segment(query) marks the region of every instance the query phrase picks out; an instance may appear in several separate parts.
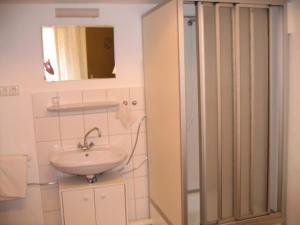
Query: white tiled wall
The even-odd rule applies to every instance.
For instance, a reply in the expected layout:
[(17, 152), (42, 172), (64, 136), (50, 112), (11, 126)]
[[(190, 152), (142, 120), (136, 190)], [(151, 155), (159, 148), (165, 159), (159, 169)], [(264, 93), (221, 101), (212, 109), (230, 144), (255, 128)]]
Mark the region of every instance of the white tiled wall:
[[(97, 145), (113, 145), (119, 147), (129, 154), (134, 144), (137, 130), (140, 119), (145, 115), (144, 102), (144, 91), (142, 87), (134, 88), (107, 89), (91, 90), (81, 90), (58, 92), (36, 93), (32, 95), (34, 124), (36, 140), (36, 146), (38, 158), (40, 182), (56, 181), (58, 177), (65, 176), (52, 167), (49, 162), (50, 155), (55, 151), (60, 151), (76, 149), (77, 143), (83, 139), (85, 132), (96, 126), (100, 128), (102, 135), (101, 139), (92, 135), (90, 139)], [(130, 220), (140, 219), (149, 217), (147, 162), (138, 169), (132, 172), (123, 175), (127, 182), (128, 214)], [(128, 129), (124, 128), (121, 123), (116, 117), (116, 110), (95, 110), (78, 112), (56, 113), (48, 113), (46, 107), (52, 104), (51, 98), (57, 96), (60, 98), (60, 104), (76, 103), (98, 101), (117, 101), (121, 104), (126, 101), (137, 121)], [(42, 202), (44, 215), (45, 225), (56, 225), (60, 224), (60, 219), (58, 189), (57, 185), (51, 186), (50, 185), (42, 187)], [(143, 124), (136, 150), (135, 155), (130, 166), (131, 168), (139, 166), (144, 160), (147, 154), (145, 128), (145, 124)], [(133, 100), (137, 102), (137, 105), (132, 104)]]

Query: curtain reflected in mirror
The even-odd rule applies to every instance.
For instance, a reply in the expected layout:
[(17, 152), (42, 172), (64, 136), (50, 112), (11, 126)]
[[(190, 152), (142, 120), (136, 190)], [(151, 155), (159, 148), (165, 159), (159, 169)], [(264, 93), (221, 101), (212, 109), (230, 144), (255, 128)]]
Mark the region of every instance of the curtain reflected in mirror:
[(112, 27), (95, 27), (73, 26), (54, 26), (52, 27), (43, 27), (42, 33), (43, 39), (43, 44), (44, 60), (43, 64), (44, 68), (44, 77), (46, 81), (81, 80), (99, 78), (115, 78), (114, 40), (114, 32)]

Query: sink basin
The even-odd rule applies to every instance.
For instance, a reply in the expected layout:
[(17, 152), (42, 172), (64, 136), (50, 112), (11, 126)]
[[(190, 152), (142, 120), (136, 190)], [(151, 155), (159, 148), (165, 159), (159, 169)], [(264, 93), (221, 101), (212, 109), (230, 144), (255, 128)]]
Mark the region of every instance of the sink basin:
[(123, 152), (116, 149), (110, 148), (94, 148), (96, 149), (86, 151), (78, 150), (69, 151), (65, 151), (58, 153), (53, 154), (50, 159), (51, 164), (56, 168), (61, 171), (70, 174), (87, 176), (87, 178), (92, 178), (96, 179), (95, 176), (96, 175), (112, 169), (120, 165), (125, 160), (127, 155)]

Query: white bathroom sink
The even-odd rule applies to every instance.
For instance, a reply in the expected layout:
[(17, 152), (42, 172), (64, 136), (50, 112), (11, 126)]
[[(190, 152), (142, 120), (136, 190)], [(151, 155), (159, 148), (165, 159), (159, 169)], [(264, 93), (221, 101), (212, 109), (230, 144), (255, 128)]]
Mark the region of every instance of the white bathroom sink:
[(83, 151), (84, 150), (65, 151), (58, 153), (53, 154), (50, 159), (51, 164), (56, 168), (61, 171), (70, 174), (79, 175), (83, 175), (89, 177), (99, 174), (112, 169), (120, 165), (125, 160), (127, 155), (123, 152), (116, 149), (110, 148), (94, 148), (93, 150)]

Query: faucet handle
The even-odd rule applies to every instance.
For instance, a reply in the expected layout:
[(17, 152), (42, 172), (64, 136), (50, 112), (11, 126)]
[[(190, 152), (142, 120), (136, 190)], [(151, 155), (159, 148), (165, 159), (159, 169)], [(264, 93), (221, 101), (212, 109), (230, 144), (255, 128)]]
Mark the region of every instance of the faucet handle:
[(99, 129), (98, 137), (102, 137), (102, 134), (100, 130)]
[(77, 148), (82, 149), (83, 149), (84, 146), (79, 142), (77, 145)]
[(90, 148), (94, 146), (95, 144), (92, 142), (91, 141), (88, 145), (88, 148)]

